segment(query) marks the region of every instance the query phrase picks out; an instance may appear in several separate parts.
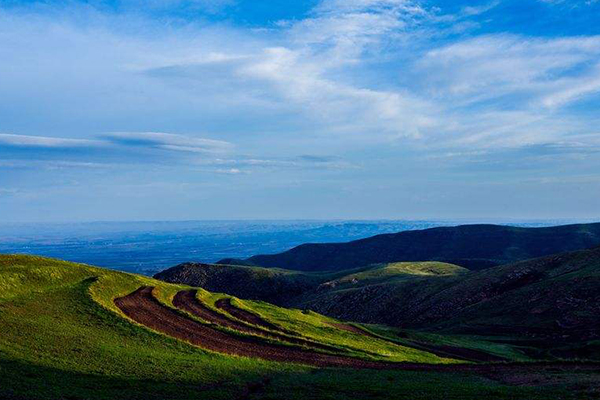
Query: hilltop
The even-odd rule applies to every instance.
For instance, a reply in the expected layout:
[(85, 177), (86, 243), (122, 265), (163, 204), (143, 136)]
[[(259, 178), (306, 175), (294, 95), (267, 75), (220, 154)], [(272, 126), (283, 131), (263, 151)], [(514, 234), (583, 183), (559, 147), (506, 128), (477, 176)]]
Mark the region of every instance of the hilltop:
[(243, 260), (231, 259), (223, 259), (217, 264), (226, 264), (247, 265), (303, 271), (337, 271), (365, 267), (369, 265), (402, 261), (439, 261), (458, 265), (473, 270), (483, 269), (498, 265), (564, 252), (589, 248), (600, 244), (600, 223), (537, 228), (528, 228), (494, 225), (465, 225), (453, 227), (442, 227), (379, 235), (364, 239), (344, 243), (304, 244), (281, 253), (269, 255), (256, 255)]

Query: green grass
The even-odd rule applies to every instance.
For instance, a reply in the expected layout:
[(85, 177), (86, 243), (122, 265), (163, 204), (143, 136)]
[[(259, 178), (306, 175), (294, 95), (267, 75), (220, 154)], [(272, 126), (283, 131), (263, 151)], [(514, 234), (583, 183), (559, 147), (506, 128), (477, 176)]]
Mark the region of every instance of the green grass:
[[(294, 364), (284, 364), (212, 353), (152, 331), (125, 318), (112, 302), (114, 298), (128, 294), (142, 285), (156, 285), (159, 300), (168, 305), (173, 294), (185, 287), (165, 283), (145, 277), (39, 257), (19, 256), (0, 256), (0, 399), (231, 399), (246, 394), (251, 398), (355, 398), (358, 392), (361, 398), (396, 398), (429, 399), (446, 398), (477, 399), (482, 393), (490, 399), (526, 398), (537, 399), (544, 395), (571, 398), (565, 387), (521, 388), (479, 377), (448, 373), (387, 371), (322, 370)], [(364, 349), (379, 357), (388, 356), (392, 359), (419, 362), (448, 362), (428, 353), (334, 329), (326, 324), (330, 319), (317, 314), (279, 308), (265, 303), (234, 300), (235, 304), (249, 309), (286, 328), (312, 338), (360, 353)], [(201, 297), (213, 300), (220, 296), (202, 292)]]
[(421, 331), (401, 329), (382, 325), (368, 325), (367, 329), (372, 332), (401, 344), (409, 345), (411, 341), (427, 344), (438, 345), (445, 345), (481, 351), (493, 355), (501, 357), (509, 361), (523, 362), (534, 361), (533, 359), (520, 352), (512, 345), (495, 342), (495, 340), (484, 337), (469, 335), (454, 335), (448, 334), (444, 335)]
[(467, 273), (467, 269), (452, 264), (428, 261), (429, 262), (400, 262), (377, 265), (363, 271), (346, 275), (334, 281), (339, 284), (349, 284), (364, 285), (382, 282), (390, 283), (396, 280), (411, 279), (417, 277), (448, 276), (452, 276)]
[(362, 351), (381, 356), (390, 361), (405, 361), (427, 363), (451, 363), (457, 361), (439, 357), (434, 354), (393, 343), (389, 341), (376, 339), (335, 328), (331, 324), (339, 321), (314, 312), (307, 312), (296, 309), (288, 309), (274, 306), (269, 303), (254, 301), (235, 299), (232, 304), (256, 313), (265, 319), (289, 331), (300, 332), (303, 336), (338, 347), (351, 350)]

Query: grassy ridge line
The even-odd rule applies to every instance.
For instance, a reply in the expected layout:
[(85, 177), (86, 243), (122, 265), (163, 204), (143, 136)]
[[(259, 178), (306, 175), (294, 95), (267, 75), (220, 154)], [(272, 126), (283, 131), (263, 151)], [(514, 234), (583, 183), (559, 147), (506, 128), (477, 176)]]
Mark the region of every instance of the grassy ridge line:
[(281, 327), (286, 331), (299, 332), (301, 337), (336, 347), (344, 351), (349, 351), (357, 357), (371, 359), (375, 356), (375, 359), (390, 361), (405, 361), (410, 360), (415, 362), (430, 363), (448, 363), (461, 362), (447, 357), (440, 357), (429, 352), (414, 348), (401, 343), (393, 343), (383, 338), (368, 338), (363, 335), (348, 332), (332, 327), (332, 323), (340, 322), (313, 312), (306, 312), (295, 309), (287, 309), (271, 305), (267, 303), (232, 298), (232, 304), (239, 308), (253, 313), (267, 321)]
[[(0, 340), (3, 364), (16, 364), (22, 369), (29, 370), (30, 374), (16, 376), (10, 372), (2, 377), (8, 380), (1, 386), (31, 398), (61, 398), (61, 389), (91, 395), (85, 387), (67, 388), (60, 380), (65, 376), (96, 376), (92, 381), (129, 381), (141, 383), (179, 381), (182, 385), (181, 398), (189, 398), (198, 388), (198, 382), (208, 385), (220, 383), (225, 380), (223, 394), (215, 393), (215, 398), (227, 398), (228, 391), (239, 386), (240, 376), (252, 377), (260, 370), (268, 369), (267, 365), (256, 360), (235, 360), (225, 357), (215, 357), (201, 350), (137, 326), (102, 307), (90, 298), (88, 292), (92, 276), (75, 283), (69, 282), (30, 296), (22, 296), (9, 303), (3, 302), (0, 316), (3, 330)], [(203, 362), (205, 368), (197, 368), (199, 362)]]
[(350, 273), (333, 281), (340, 284), (349, 283), (354, 283), (371, 284), (380, 281), (389, 281), (390, 278), (400, 279), (404, 279), (423, 276), (425, 277), (436, 276), (453, 276), (468, 273), (468, 269), (447, 263), (432, 261), (424, 261), (422, 262), (399, 262), (375, 265), (366, 270), (354, 273)]

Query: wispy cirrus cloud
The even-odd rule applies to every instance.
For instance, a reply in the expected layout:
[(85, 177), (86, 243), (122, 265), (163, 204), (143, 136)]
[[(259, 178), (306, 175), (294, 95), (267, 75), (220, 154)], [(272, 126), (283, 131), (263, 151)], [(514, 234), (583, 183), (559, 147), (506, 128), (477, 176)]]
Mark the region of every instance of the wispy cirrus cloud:
[(110, 145), (128, 147), (151, 148), (178, 151), (195, 152), (206, 152), (217, 151), (231, 148), (232, 144), (225, 141), (199, 138), (176, 134), (157, 132), (113, 132), (99, 135), (97, 139), (80, 139), (53, 137), (9, 134), (0, 134), (0, 146), (24, 148), (53, 148), (60, 149), (106, 147)]
[(359, 166), (342, 158), (334, 156), (312, 155), (302, 155), (290, 157), (256, 158), (241, 155), (235, 158), (221, 158), (198, 160), (194, 161), (194, 165), (219, 167), (223, 171), (228, 169), (241, 171), (262, 170), (301, 169), (341, 170), (358, 168)]
[(228, 142), (175, 134), (152, 132), (121, 132), (98, 135), (95, 139), (79, 139), (55, 137), (0, 134), (0, 148), (2, 159), (1, 168), (42, 168), (49, 170), (103, 168), (107, 167), (116, 168), (131, 164), (180, 164), (191, 158), (211, 158), (232, 152), (233, 146)]
[(0, 133), (0, 146), (26, 148), (54, 148), (58, 149), (65, 148), (87, 148), (105, 145), (102, 141), (96, 140), (63, 138), (36, 136), (6, 134)]
[(521, 103), (535, 101), (552, 94), (567, 80), (585, 82), (596, 79), (597, 62), (600, 62), (600, 36), (569, 38), (542, 39), (502, 34), (484, 36), (462, 41), (428, 51), (423, 58), (416, 61), (415, 66), (421, 73), (425, 72), (433, 78), (423, 80), (433, 95), (451, 97), (455, 100), (462, 100), (463, 104), (481, 102), (512, 95)]
[(165, 150), (198, 153), (207, 153), (225, 151), (232, 148), (232, 144), (225, 141), (201, 138), (192, 137), (176, 134), (157, 132), (114, 132), (101, 135), (101, 137), (109, 142), (117, 145), (161, 149)]
[(472, 38), (430, 50), (415, 62), (413, 67), (420, 75), (425, 74), (425, 78), (419, 80), (417, 86), (429, 94), (436, 103), (443, 104), (443, 114), (438, 121), (445, 123), (447, 135), (441, 142), (454, 145), (492, 147), (516, 147), (561, 140), (595, 130), (596, 119), (589, 116), (582, 118), (576, 117), (574, 112), (563, 112), (564, 107), (574, 107), (579, 102), (600, 95), (598, 68), (600, 61), (600, 36), (544, 38), (534, 38), (504, 34), (497, 34)]
[[(42, 168), (46, 170), (81, 169), (117, 169), (132, 164), (154, 164), (163, 166), (185, 164), (192, 168), (200, 166), (204, 171), (225, 174), (247, 173), (258, 170), (262, 171), (288, 169), (342, 169), (355, 168), (353, 164), (339, 157), (319, 155), (302, 155), (291, 157), (256, 157), (236, 153), (234, 145), (225, 141), (193, 137), (184, 135), (158, 132), (112, 132), (99, 135), (94, 139), (74, 139), (53, 137), (0, 134), (0, 149), (4, 150), (0, 168), (11, 169), (19, 169)], [(165, 156), (169, 157), (165, 164)]]

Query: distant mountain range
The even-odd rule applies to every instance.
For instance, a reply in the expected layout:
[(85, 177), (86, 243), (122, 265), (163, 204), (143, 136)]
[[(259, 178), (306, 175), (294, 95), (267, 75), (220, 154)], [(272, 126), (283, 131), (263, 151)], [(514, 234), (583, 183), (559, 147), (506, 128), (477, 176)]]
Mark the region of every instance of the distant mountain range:
[(465, 225), (453, 227), (441, 227), (380, 235), (344, 243), (303, 244), (281, 253), (269, 255), (256, 255), (242, 260), (229, 258), (221, 260), (217, 264), (257, 266), (303, 271), (337, 271), (363, 267), (378, 263), (387, 263), (401, 261), (440, 261), (454, 264), (473, 270), (488, 268), (494, 266), (547, 255), (593, 247), (600, 244), (600, 223), (534, 228), (493, 225)]

